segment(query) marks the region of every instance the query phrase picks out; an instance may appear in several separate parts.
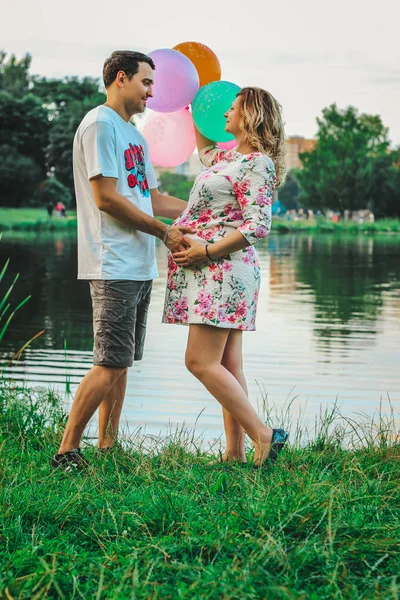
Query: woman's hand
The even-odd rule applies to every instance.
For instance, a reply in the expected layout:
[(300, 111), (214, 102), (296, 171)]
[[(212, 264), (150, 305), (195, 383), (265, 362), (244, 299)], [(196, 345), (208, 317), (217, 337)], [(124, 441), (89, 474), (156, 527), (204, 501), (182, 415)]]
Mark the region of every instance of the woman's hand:
[(175, 262), (178, 266), (185, 267), (200, 264), (206, 262), (208, 259), (206, 252), (205, 245), (201, 244), (190, 239), (186, 237), (184, 239), (189, 246), (188, 250), (177, 252), (172, 255)]

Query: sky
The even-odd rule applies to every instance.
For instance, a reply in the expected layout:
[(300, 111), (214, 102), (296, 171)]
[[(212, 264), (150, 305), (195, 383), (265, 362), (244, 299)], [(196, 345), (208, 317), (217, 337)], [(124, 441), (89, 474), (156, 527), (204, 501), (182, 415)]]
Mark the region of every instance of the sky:
[(380, 115), (386, 126), (393, 146), (400, 146), (400, 43), (399, 39), (400, 5), (399, 0), (334, 0), (284, 0), (280, 2), (265, 0), (231, 0), (227, 2), (212, 0), (150, 0), (138, 2), (91, 0), (70, 0), (64, 3), (42, 0), (13, 2), (1, 0), (0, 48), (21, 58), (27, 51), (33, 55), (31, 72), (52, 78), (72, 75), (101, 77), (103, 61), (115, 49), (137, 50), (147, 53), (158, 48), (170, 48), (183, 41), (196, 41), (208, 45), (217, 55), (222, 65), (222, 79), (234, 82), (241, 86), (252, 85), (265, 88), (275, 96), (283, 107), (287, 135), (316, 136), (317, 120), (323, 108), (335, 102), (341, 109), (353, 104), (360, 112)]

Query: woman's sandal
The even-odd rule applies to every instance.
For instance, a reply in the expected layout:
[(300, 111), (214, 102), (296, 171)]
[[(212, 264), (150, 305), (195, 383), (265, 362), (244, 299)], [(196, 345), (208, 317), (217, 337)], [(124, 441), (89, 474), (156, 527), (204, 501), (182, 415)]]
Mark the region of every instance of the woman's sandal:
[(271, 449), (268, 458), (270, 462), (275, 463), (277, 459), (279, 454), (283, 449), (285, 445), (288, 438), (288, 434), (285, 430), (281, 429), (273, 429), (273, 432), (271, 444)]
[(273, 433), (271, 443), (271, 448), (268, 456), (264, 462), (260, 465), (254, 464), (254, 468), (258, 469), (269, 464), (273, 465), (276, 461), (280, 453), (283, 449), (285, 445), (288, 438), (288, 434), (285, 430), (281, 429), (272, 429)]

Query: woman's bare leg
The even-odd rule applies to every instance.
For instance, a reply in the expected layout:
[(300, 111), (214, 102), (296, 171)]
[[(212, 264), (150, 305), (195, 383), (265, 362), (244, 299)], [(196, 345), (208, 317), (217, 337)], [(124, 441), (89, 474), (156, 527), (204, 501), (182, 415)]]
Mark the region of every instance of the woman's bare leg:
[[(236, 378), (248, 398), (248, 393), (246, 381), (243, 372), (242, 345), (242, 331), (230, 329), (221, 364)], [(240, 424), (229, 411), (222, 407), (223, 416), (226, 439), (226, 450), (221, 460), (226, 461), (232, 458), (241, 460), (246, 463), (246, 459), (244, 447), (246, 434), (243, 428)]]
[(255, 463), (260, 465), (267, 457), (270, 450), (272, 435), (272, 430), (265, 425), (258, 415), (249, 401), (240, 383), (221, 363), (230, 330), (204, 325), (190, 325), (188, 344), (186, 354), (186, 365), (188, 369), (195, 377), (199, 379), (208, 390), (232, 416), (241, 426), (253, 441), (255, 448)]

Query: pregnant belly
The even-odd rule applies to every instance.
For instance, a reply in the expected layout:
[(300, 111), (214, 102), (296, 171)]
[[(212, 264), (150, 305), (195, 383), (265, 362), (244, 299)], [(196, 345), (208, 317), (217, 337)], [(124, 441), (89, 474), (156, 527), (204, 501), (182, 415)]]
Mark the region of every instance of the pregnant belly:
[[(216, 242), (222, 239), (237, 229), (235, 227), (218, 225), (213, 227), (200, 228), (192, 227), (196, 231), (190, 234), (186, 234), (187, 237), (196, 241), (203, 244)], [(177, 226), (181, 225), (178, 221)]]

